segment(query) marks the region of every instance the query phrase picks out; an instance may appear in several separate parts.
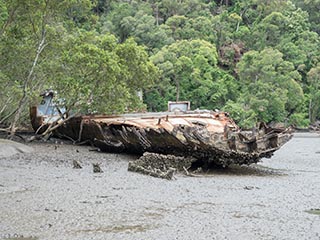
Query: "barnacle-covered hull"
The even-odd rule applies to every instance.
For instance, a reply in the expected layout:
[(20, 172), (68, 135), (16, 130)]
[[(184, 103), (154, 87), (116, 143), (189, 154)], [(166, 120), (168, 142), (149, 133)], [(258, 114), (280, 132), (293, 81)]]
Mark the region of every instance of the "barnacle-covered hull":
[[(71, 139), (75, 142), (90, 142), (102, 151), (109, 152), (123, 152), (141, 154), (148, 152), (174, 155), (176, 156), (193, 157), (207, 164), (211, 164), (223, 166), (227, 166), (231, 164), (249, 164), (258, 162), (262, 157), (269, 157), (292, 137), (291, 129), (280, 129), (270, 128), (262, 124), (251, 131), (241, 131), (231, 118), (224, 112), (200, 111), (191, 111), (187, 112), (174, 112), (131, 114), (127, 114), (114, 116), (106, 115), (89, 115), (74, 117), (67, 121), (54, 131), (55, 136), (63, 137)], [(43, 115), (41, 119), (34, 117), (31, 119), (39, 119), (33, 125), (35, 130), (40, 126), (39, 123), (45, 123), (46, 119)]]

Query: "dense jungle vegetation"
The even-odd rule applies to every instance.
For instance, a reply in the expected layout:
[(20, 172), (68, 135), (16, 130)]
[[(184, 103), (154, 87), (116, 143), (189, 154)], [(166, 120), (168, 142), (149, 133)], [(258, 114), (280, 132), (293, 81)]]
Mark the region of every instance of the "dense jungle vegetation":
[[(243, 127), (252, 127), (257, 121), (278, 122), (300, 126), (308, 126), (320, 119), (320, 0), (214, 0), (34, 0), (0, 0), (0, 124), (14, 129), (19, 123), (29, 122), (28, 117), (29, 106), (39, 102), (39, 94), (46, 89), (54, 89), (58, 94), (58, 99), (64, 99), (67, 109), (79, 109), (83, 112), (111, 113), (143, 110), (156, 111), (166, 110), (167, 101), (189, 100), (193, 109), (218, 109), (230, 112), (232, 117)], [(143, 91), (143, 102), (138, 97), (138, 91)]]

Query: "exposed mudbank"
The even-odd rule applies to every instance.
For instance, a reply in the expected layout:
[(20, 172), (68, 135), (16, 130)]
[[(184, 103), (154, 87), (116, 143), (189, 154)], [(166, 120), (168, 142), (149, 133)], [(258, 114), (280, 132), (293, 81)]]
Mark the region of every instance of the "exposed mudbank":
[(34, 150), (30, 147), (18, 142), (12, 141), (5, 139), (1, 139), (0, 137), (0, 157), (9, 157), (18, 153), (29, 153), (33, 151)]
[[(320, 235), (320, 219), (316, 209), (320, 209), (319, 188), (320, 163), (319, 159), (320, 145), (320, 135), (305, 133), (296, 136), (270, 159), (264, 159), (261, 163), (248, 166), (231, 166), (225, 169), (216, 168), (204, 173), (192, 173), (198, 177), (189, 177), (182, 171), (175, 174), (175, 182), (127, 171), (128, 163), (140, 157), (130, 155), (93, 152), (91, 147), (62, 144), (60, 140), (52, 144), (38, 143), (27, 144), (35, 150), (29, 153), (19, 153), (10, 157), (0, 157), (0, 239), (16, 234), (24, 239), (80, 239), (122, 239), (126, 240), (143, 239), (260, 239), (318, 239)], [(98, 164), (103, 172), (95, 173), (93, 164)], [(74, 168), (74, 159), (82, 168)]]

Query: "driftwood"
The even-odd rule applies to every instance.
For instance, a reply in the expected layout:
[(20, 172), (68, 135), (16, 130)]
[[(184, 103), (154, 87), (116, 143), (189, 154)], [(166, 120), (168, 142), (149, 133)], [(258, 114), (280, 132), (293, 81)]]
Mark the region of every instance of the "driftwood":
[(186, 176), (191, 177), (200, 177), (200, 176), (190, 172), (188, 170), (186, 167), (183, 167), (184, 173)]
[(81, 169), (82, 167), (78, 161), (74, 160), (73, 161), (73, 168), (76, 169)]
[(0, 132), (5, 132), (9, 133), (11, 131), (8, 129), (4, 128), (0, 128)]
[[(12, 111), (7, 115), (0, 120), (0, 124), (3, 124), (4, 123), (17, 112), (18, 108), (17, 108)], [(2, 111), (5, 110), (5, 106), (7, 105), (5, 105), (2, 110)]]
[(61, 115), (59, 119), (54, 122), (50, 124), (49, 125), (47, 129), (40, 135), (45, 136), (51, 133), (56, 129), (60, 127), (62, 125), (69, 121), (71, 118), (75, 117), (76, 114), (73, 114), (71, 115), (65, 119), (62, 119)]
[[(13, 136), (9, 135), (10, 133), (10, 129), (8, 128), (9, 129), (4, 128), (0, 128), (0, 132), (4, 132), (8, 134), (7, 137), (7, 138), (12, 140), (13, 138)], [(24, 142), (26, 142), (26, 139), (22, 136), (16, 132), (15, 132), (14, 136), (18, 137), (19, 138)]]
[[(71, 119), (75, 117), (78, 113), (75, 113), (66, 118), (60, 115), (60, 117), (55, 121), (49, 124), (47, 124), (44, 122), (35, 130), (36, 135), (29, 138), (28, 141), (31, 142), (31, 141), (44, 139), (46, 140), (52, 135), (54, 131), (64, 124), (65, 124)], [(67, 138), (73, 142), (77, 142), (71, 137), (66, 135), (62, 137), (64, 137)], [(36, 134), (40, 132), (42, 133), (40, 134)]]

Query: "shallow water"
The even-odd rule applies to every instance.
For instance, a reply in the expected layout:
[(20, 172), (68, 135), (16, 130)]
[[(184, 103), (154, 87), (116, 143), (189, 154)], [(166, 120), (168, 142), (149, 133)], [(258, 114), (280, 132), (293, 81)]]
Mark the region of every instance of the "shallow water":
[[(22, 237), (13, 239), (124, 239), (132, 240), (141, 239), (313, 239), (320, 239), (320, 215), (310, 214), (310, 210), (320, 208), (320, 135), (307, 133), (298, 134), (270, 159), (265, 159), (257, 165), (230, 168), (223, 170), (219, 169), (198, 177), (187, 177), (183, 175), (176, 175), (173, 181), (154, 178), (127, 171), (128, 161), (134, 159), (133, 156), (92, 152), (89, 147), (66, 145), (30, 144), (36, 151), (32, 153), (21, 154), (6, 158), (0, 158), (0, 239), (8, 239), (15, 234)], [(93, 173), (92, 163), (100, 163), (104, 173)], [(83, 169), (72, 169), (72, 160), (79, 161)]]

